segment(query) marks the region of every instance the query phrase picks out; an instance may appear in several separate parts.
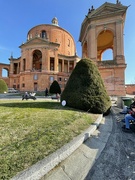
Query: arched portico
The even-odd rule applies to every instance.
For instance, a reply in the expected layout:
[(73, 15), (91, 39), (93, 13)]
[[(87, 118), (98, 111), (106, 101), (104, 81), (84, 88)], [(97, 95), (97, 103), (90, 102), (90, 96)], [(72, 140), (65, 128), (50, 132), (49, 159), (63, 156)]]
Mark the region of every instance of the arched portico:
[[(9, 74), (10, 65), (5, 64), (1, 63), (0, 64), (0, 79), (3, 79), (6, 83), (8, 87), (10, 85)], [(7, 74), (3, 74), (3, 70), (7, 72), (4, 72)]]
[[(126, 94), (125, 87), (125, 68), (126, 68), (124, 52), (124, 44), (123, 35), (125, 18), (126, 14), (127, 6), (123, 6), (120, 2), (116, 2), (116, 4), (106, 2), (96, 10), (92, 7), (91, 11), (90, 8), (88, 12), (88, 13), (82, 24), (80, 35), (79, 39), (82, 45), (82, 58), (88, 57), (96, 63), (98, 67), (109, 95), (120, 95), (124, 96)], [(102, 58), (103, 53), (109, 49), (113, 50), (112, 51), (112, 57), (111, 59), (107, 59), (103, 61)]]

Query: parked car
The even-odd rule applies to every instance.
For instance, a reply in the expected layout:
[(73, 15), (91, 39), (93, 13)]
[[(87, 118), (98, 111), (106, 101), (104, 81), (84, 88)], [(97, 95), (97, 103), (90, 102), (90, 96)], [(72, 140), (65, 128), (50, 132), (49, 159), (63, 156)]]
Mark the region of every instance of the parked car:
[(60, 100), (60, 95), (58, 93), (53, 95), (52, 94), (51, 99), (55, 99)]
[(8, 88), (8, 93), (17, 93), (19, 91), (13, 88)]

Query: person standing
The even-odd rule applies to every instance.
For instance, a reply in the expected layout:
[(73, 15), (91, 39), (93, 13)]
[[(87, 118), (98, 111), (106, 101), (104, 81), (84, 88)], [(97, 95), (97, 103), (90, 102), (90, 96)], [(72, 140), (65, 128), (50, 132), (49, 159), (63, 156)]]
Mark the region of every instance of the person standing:
[(46, 88), (45, 91), (45, 95), (47, 98), (48, 94), (48, 88)]
[(58, 92), (56, 95), (57, 101), (61, 100), (60, 99), (60, 94)]

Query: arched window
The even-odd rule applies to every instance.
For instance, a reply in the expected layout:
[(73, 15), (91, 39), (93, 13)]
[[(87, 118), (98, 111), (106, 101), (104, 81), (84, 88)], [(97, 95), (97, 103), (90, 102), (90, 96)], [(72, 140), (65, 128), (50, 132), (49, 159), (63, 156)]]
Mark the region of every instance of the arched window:
[(33, 55), (33, 66), (32, 64), (33, 68), (33, 71), (37, 70), (35, 71), (41, 71), (42, 69), (42, 52), (39, 50), (34, 50)]
[(47, 37), (46, 31), (42, 31), (41, 36), (41, 37), (46, 39)]

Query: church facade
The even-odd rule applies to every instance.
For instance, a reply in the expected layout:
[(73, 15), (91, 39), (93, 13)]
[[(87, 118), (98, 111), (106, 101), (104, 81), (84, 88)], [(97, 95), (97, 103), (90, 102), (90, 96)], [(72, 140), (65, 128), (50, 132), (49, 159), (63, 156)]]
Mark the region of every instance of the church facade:
[[(57, 80), (62, 90), (63, 90), (70, 75), (77, 63), (80, 59), (76, 53), (76, 46), (73, 38), (71, 34), (59, 26), (57, 18), (53, 18), (52, 24), (43, 24), (36, 26), (29, 30), (27, 34), (27, 41), (20, 46), (21, 52), (21, 57), (18, 58), (10, 57), (10, 64), (0, 64), (0, 78), (4, 79), (8, 86), (9, 87), (13, 87), (21, 91), (44, 91), (45, 89), (50, 87), (51, 83), (55, 80)], [(79, 41), (81, 42), (82, 50), (82, 58), (88, 58), (94, 61), (98, 67), (102, 77), (104, 81), (105, 86), (109, 95), (118, 95), (123, 96), (126, 94), (125, 87), (125, 70), (126, 66), (124, 52), (124, 43), (123, 36), (126, 13), (128, 7), (123, 5), (118, 1), (116, 1), (116, 4), (110, 3), (105, 3), (96, 9), (92, 6), (85, 18), (82, 24), (80, 34)], [(111, 49), (113, 53), (113, 58), (102, 61), (102, 55), (107, 49)], [(2, 77), (2, 69), (6, 69), (8, 72), (8, 77)]]

